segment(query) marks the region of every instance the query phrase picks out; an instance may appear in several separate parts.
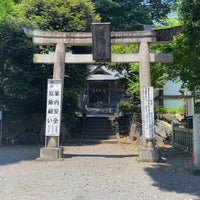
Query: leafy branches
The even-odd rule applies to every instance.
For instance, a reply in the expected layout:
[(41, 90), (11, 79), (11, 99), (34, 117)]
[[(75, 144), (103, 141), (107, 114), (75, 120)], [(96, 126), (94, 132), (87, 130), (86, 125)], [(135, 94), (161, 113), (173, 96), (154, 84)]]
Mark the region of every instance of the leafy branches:
[(182, 87), (188, 89), (192, 92), (194, 92), (196, 88), (200, 88), (200, 72), (199, 68), (200, 64), (200, 53), (199, 55), (200, 49), (200, 16), (199, 12), (200, 8), (200, 1), (191, 0), (179, 0), (179, 6), (178, 13), (181, 21), (183, 25), (183, 29), (182, 33), (175, 37), (173, 42), (170, 47), (174, 55), (174, 63), (169, 66), (168, 73), (169, 77), (173, 78), (180, 77), (180, 79), (183, 83)]
[(91, 28), (91, 23), (99, 20), (99, 16), (95, 15), (95, 11), (92, 3), (88, 0), (22, 0), (20, 7), (23, 20), (30, 25), (35, 28), (43, 30), (58, 31), (89, 31)]

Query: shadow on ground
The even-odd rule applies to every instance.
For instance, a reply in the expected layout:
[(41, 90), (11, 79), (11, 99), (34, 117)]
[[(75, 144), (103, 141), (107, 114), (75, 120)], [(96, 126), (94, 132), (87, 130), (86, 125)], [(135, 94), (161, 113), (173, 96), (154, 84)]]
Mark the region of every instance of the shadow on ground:
[(3, 145), (1, 146), (0, 147), (0, 166), (2, 165), (13, 164), (21, 161), (25, 161), (34, 160), (38, 158), (39, 157), (40, 147), (41, 146), (27, 145)]
[(139, 156), (135, 154), (129, 155), (112, 155), (96, 154), (65, 154), (64, 157), (65, 158), (81, 157), (85, 157), (89, 158), (87, 157), (94, 158), (116, 158), (114, 159), (118, 158), (121, 159), (130, 157), (134, 157)]
[(172, 148), (160, 148), (160, 152), (162, 160), (161, 162), (157, 164), (153, 167), (149, 167), (145, 168), (145, 170), (149, 176), (153, 179), (154, 183), (153, 186), (158, 187), (160, 190), (165, 191), (186, 194), (194, 195), (196, 200), (200, 200), (200, 176), (195, 176), (188, 172), (193, 166), (189, 162), (191, 155), (187, 152), (182, 151)]
[[(66, 158), (82, 157), (89, 158), (106, 158), (121, 159), (125, 158), (138, 157), (138, 154), (134, 154), (134, 153), (127, 155), (129, 154), (111, 154), (113, 153), (109, 154), (102, 154), (100, 153), (98, 154), (94, 152), (95, 153), (68, 153), (68, 151), (64, 152), (64, 153), (63, 157)], [(94, 143), (85, 143), (79, 144), (75, 143), (71, 144), (73, 143), (66, 145), (68, 146), (64, 146), (67, 148), (79, 146), (80, 147), (88, 146), (92, 146), (101, 145), (101, 143), (96, 143), (96, 142)], [(110, 145), (114, 145), (113, 144), (110, 144)], [(114, 144), (115, 145), (116, 145), (118, 144)]]

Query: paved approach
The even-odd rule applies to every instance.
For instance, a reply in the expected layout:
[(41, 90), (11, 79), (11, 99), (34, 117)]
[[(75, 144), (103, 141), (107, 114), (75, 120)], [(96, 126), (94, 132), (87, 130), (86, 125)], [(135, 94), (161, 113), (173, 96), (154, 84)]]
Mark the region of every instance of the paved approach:
[(136, 148), (130, 145), (108, 144), (100, 144), (98, 145), (65, 146), (65, 157), (63, 161), (38, 161), (39, 151), (40, 147), (36, 146), (0, 146), (0, 200), (93, 200), (152, 200), (156, 199), (161, 200), (196, 200), (200, 199), (200, 177), (191, 175), (187, 169), (189, 165), (188, 160), (190, 155), (176, 151), (170, 148), (162, 149), (162, 156), (163, 162), (157, 163), (150, 163), (138, 162), (138, 156)]

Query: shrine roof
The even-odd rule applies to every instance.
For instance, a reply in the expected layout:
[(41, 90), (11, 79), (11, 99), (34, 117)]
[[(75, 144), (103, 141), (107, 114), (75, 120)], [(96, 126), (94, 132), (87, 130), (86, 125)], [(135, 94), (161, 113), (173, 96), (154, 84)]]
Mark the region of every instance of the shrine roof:
[(113, 80), (113, 81), (118, 79), (126, 77), (125, 76), (125, 72), (124, 72), (121, 74), (115, 70), (111, 70), (107, 68), (107, 67), (103, 65), (104, 66), (89, 66), (90, 74), (87, 79), (87, 80), (92, 81), (92, 80), (94, 81), (101, 80), (99, 81), (108, 80)]

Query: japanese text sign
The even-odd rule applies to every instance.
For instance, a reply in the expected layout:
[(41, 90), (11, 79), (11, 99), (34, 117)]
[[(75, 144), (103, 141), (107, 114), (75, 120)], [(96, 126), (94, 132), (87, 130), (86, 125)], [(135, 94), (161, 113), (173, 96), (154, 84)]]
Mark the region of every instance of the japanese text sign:
[(45, 135), (48, 136), (59, 136), (60, 134), (61, 115), (61, 103), (62, 89), (62, 85), (61, 80), (55, 80), (49, 79), (48, 82), (47, 99), (46, 118), (46, 124)]
[(145, 138), (149, 138), (149, 139), (154, 137), (154, 102), (153, 91), (153, 87), (144, 87), (144, 116), (145, 132)]

